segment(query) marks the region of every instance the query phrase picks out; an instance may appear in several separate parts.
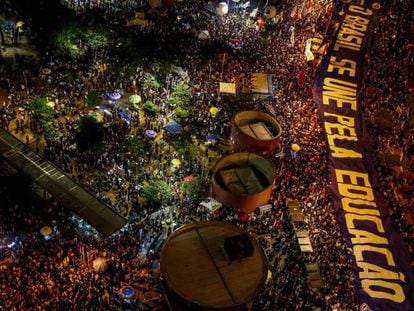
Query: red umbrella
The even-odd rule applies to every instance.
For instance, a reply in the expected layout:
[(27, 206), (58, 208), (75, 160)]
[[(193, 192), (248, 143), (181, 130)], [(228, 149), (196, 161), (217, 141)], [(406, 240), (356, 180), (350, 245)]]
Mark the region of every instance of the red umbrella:
[(237, 38), (234, 38), (230, 39), (230, 42), (235, 46), (239, 46), (241, 44), (241, 40)]
[(261, 28), (265, 26), (265, 22), (263, 17), (259, 17), (258, 20), (258, 27)]
[(174, 0), (164, 0), (164, 4), (167, 6), (172, 6), (174, 4)]
[(184, 177), (184, 181), (190, 181), (194, 180), (194, 176), (190, 175), (188, 175)]
[(239, 215), (239, 220), (243, 222), (247, 222), (249, 219), (249, 215), (243, 212), (240, 212)]

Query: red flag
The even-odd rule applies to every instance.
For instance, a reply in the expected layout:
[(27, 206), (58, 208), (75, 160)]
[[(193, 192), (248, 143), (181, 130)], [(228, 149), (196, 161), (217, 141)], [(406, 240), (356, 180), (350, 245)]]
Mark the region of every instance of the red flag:
[(303, 79), (305, 75), (305, 71), (306, 70), (302, 69), (298, 72), (297, 77), (297, 81), (299, 86), (301, 86), (303, 82)]

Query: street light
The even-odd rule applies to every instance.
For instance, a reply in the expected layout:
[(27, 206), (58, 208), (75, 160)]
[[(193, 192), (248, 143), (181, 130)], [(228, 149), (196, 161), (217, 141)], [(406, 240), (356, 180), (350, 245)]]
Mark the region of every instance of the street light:
[(228, 4), (225, 2), (220, 2), (216, 8), (216, 11), (217, 15), (222, 16), (226, 15), (228, 12)]

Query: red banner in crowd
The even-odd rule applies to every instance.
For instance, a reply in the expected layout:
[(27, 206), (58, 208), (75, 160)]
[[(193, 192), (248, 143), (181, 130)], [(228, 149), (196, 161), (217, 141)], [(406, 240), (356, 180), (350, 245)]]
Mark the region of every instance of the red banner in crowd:
[(336, 218), (341, 228), (341, 232), (352, 252), (352, 259), (355, 271), (355, 282), (360, 310), (414, 310), (414, 295), (413, 274), (405, 244), (401, 236), (394, 228), (391, 218), (387, 212), (386, 203), (382, 195), (368, 143), (362, 117), (362, 103), (358, 100), (358, 95), (364, 75), (364, 61), (370, 29), (370, 24), (374, 22), (376, 11), (380, 8), (380, 4), (371, 0), (346, 0), (347, 4), (336, 37), (318, 71), (314, 86), (314, 97), (317, 103), (329, 146), (329, 170), (331, 178), (330, 190), (335, 209)]

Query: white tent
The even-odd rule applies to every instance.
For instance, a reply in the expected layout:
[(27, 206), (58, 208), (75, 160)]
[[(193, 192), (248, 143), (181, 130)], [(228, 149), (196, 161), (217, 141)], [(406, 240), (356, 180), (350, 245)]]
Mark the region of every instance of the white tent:
[(210, 213), (214, 213), (216, 211), (223, 206), (222, 205), (219, 201), (218, 201), (211, 197), (208, 197), (200, 203), (200, 205), (206, 208)]
[(210, 35), (208, 31), (206, 30), (204, 30), (200, 32), (198, 36), (198, 39), (202, 40), (206, 40), (210, 39)]
[(171, 66), (171, 71), (172, 71), (180, 75), (185, 75), (186, 73), (183, 69), (183, 68), (178, 66), (172, 65)]
[(271, 210), (272, 208), (272, 204), (264, 204), (266, 205), (259, 206), (260, 213), (261, 212), (266, 212)]
[(258, 8), (257, 8), (253, 9), (253, 10), (250, 14), (249, 16), (252, 18), (255, 18), (258, 12)]
[(248, 9), (246, 8), (250, 6), (250, 1), (248, 1), (241, 6), (243, 9)]

